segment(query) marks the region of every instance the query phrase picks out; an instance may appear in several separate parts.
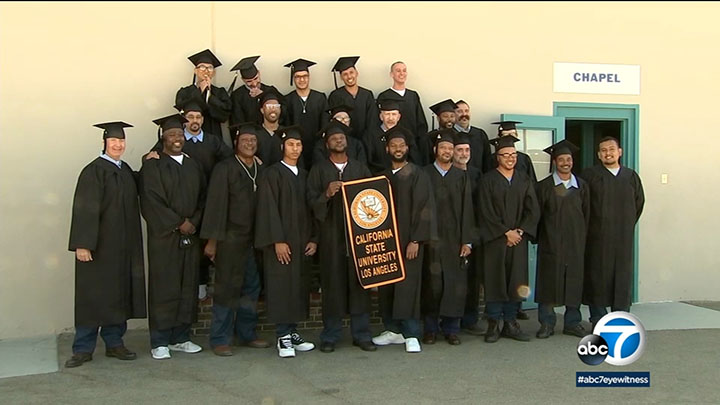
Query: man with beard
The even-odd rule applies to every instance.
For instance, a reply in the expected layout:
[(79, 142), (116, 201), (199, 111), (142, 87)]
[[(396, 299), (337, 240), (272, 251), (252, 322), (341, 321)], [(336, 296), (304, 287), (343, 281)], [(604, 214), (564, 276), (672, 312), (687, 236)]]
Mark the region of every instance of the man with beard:
[(182, 152), (185, 140), (183, 126), (186, 120), (182, 115), (174, 114), (154, 121), (162, 131), (163, 149), (159, 159), (146, 160), (140, 173), (142, 188), (140, 196), (143, 216), (147, 221), (149, 274), (149, 321), (153, 359), (167, 359), (171, 357), (169, 350), (196, 353), (203, 349), (190, 341), (190, 328), (196, 317), (200, 245), (195, 234), (200, 224), (205, 198), (206, 181), (200, 165)]
[(305, 137), (303, 141), (304, 150), (303, 159), (305, 168), (309, 170), (313, 163), (313, 153), (318, 133), (328, 120), (328, 104), (325, 94), (311, 89), (309, 67), (317, 63), (303, 59), (298, 59), (285, 65), (291, 69), (290, 76), (291, 86), (294, 82), (296, 89), (285, 96), (286, 115), (282, 118), (286, 125), (299, 125), (303, 130)]
[(435, 131), (435, 150), (436, 158), (433, 164), (423, 167), (430, 180), (436, 205), (438, 240), (429, 243), (423, 268), (422, 297), (424, 320), (424, 331), (423, 344), (434, 344), (438, 333), (441, 328), (447, 342), (453, 346), (461, 343), (458, 336), (461, 318), (464, 313), (467, 288), (467, 256), (471, 254), (473, 236), (475, 229), (471, 192), (471, 186), (465, 173), (452, 165), (455, 130), (445, 128)]
[(235, 147), (235, 158), (226, 160), (216, 165), (209, 183), (207, 203), (203, 218), (201, 236), (209, 241), (203, 251), (216, 265), (210, 337), (210, 345), (217, 356), (229, 356), (233, 355), (230, 345), (233, 335), (233, 330), (246, 345), (256, 348), (265, 348), (270, 346), (267, 342), (257, 338), (255, 331), (257, 320), (257, 302), (260, 291), (260, 280), (254, 260), (254, 250), (252, 243), (254, 237), (256, 186), (257, 178), (261, 171), (259, 164), (255, 162), (254, 156), (257, 149), (257, 132), (261, 129), (254, 123), (245, 123), (231, 128)]
[(397, 126), (387, 132), (387, 153), (391, 155), (392, 167), (383, 173), (391, 181), (398, 231), (397, 242), (405, 259), (405, 279), (400, 282), (379, 287), (380, 310), (385, 330), (380, 335), (373, 338), (372, 342), (377, 345), (404, 344), (407, 353), (421, 352), (419, 339), (421, 332), (420, 326), (422, 269), (425, 244), (438, 238), (435, 217), (435, 207), (430, 180), (423, 169), (407, 160), (408, 148), (406, 139), (412, 135), (405, 127)]
[[(400, 105), (400, 119), (399, 124), (409, 129), (412, 134), (416, 137), (428, 133), (428, 128), (425, 113), (420, 100), (419, 94), (415, 91), (406, 88), (407, 70), (405, 63), (398, 61), (392, 64), (390, 68), (390, 75), (393, 81), (392, 87), (378, 94), (378, 102), (384, 99), (391, 98), (396, 95), (400, 97), (403, 102)], [(417, 138), (412, 141), (416, 142)]]
[(215, 86), (212, 83), (216, 70), (222, 64), (210, 50), (206, 49), (188, 58), (195, 67), (192, 85), (178, 89), (175, 100), (176, 106), (183, 106), (192, 101), (200, 105), (200, 113), (205, 119), (202, 125), (204, 132), (218, 137), (222, 141), (221, 123), (227, 121), (231, 113), (232, 105), (230, 97), (224, 88)]
[(297, 322), (307, 318), (309, 313), (309, 290), (306, 267), (306, 258), (315, 254), (317, 245), (313, 237), (311, 216), (305, 194), (307, 172), (297, 165), (302, 152), (302, 135), (300, 126), (293, 126), (278, 129), (277, 134), (282, 138), (283, 159), (267, 168), (258, 183), (257, 224), (255, 235), (255, 246), (262, 249), (265, 275), (268, 320), (276, 324), (277, 348), (280, 357), (295, 357), (295, 351), (308, 351), (314, 348), (314, 344), (305, 341), (296, 331)]
[(586, 250), (583, 301), (590, 309), (590, 320), (594, 326), (607, 312), (607, 306), (613, 311), (629, 311), (632, 302), (633, 268), (634, 228), (643, 210), (645, 200), (643, 187), (640, 178), (636, 172), (620, 164), (622, 150), (616, 138), (606, 137), (599, 142), (597, 155), (602, 164), (584, 170), (581, 176), (588, 183), (591, 201)]
[[(261, 75), (255, 64), (255, 63), (261, 56), (254, 56), (241, 59), (231, 70), (236, 72), (232, 83), (228, 92), (231, 94), (232, 112), (230, 118), (230, 125), (247, 122), (259, 123), (263, 121), (258, 108), (258, 99), (261, 94), (270, 90), (278, 94), (281, 94), (274, 86), (268, 85), (261, 82)], [(238, 73), (239, 70), (244, 85), (233, 91)]]
[(458, 132), (465, 133), (470, 143), (470, 147), (472, 152), (469, 164), (474, 167), (484, 172), (490, 169), (490, 159), (491, 155), (488, 135), (483, 129), (470, 125), (471, 116), (471, 112), (469, 104), (465, 100), (461, 100), (456, 103), (456, 122), (453, 128)]
[[(330, 117), (329, 125), (339, 122), (345, 126), (344, 129), (346, 135), (347, 147), (346, 153), (349, 157), (362, 163), (367, 165), (367, 155), (365, 147), (362, 141), (354, 136), (352, 136), (353, 130), (350, 126), (351, 120), (349, 113), (353, 109), (350, 106), (342, 104), (331, 106), (328, 110)], [(329, 152), (327, 148), (326, 142), (316, 142), (314, 147), (313, 156), (313, 161), (323, 161), (329, 158)], [(322, 133), (318, 136), (323, 137)]]
[[(434, 114), (438, 119), (438, 129), (449, 128), (453, 128), (456, 122), (456, 117), (455, 113), (456, 105), (454, 101), (449, 99), (440, 102), (430, 107)], [(432, 163), (435, 158), (433, 150), (434, 140), (433, 136), (429, 134), (418, 134), (418, 147), (422, 164), (424, 166)]]
[[(481, 218), (475, 215), (475, 229), (473, 237), (473, 249), (468, 258), (467, 279), (467, 293), (464, 313), (460, 325), (462, 330), (470, 334), (478, 336), (484, 334), (486, 329), (481, 323), (478, 311), (480, 300), (479, 294), (483, 276), (482, 267), (482, 242), (478, 234)], [(482, 171), (475, 167), (468, 164), (472, 155), (470, 141), (466, 133), (458, 132), (454, 138), (453, 166), (464, 171), (471, 189), (473, 212), (477, 212), (479, 201), (479, 189)]]
[(360, 140), (368, 129), (378, 125), (378, 111), (373, 92), (358, 85), (357, 79), (359, 74), (355, 66), (359, 58), (357, 55), (352, 57), (340, 57), (337, 61), (332, 70), (333, 72), (339, 72), (344, 85), (343, 87), (337, 89), (336, 75), (333, 73), (336, 89), (331, 92), (328, 99), (329, 105), (339, 105), (343, 104), (352, 107), (350, 114), (354, 131), (352, 135)]
[[(380, 101), (379, 111), (380, 125), (369, 129), (364, 136), (364, 140), (368, 153), (368, 164), (372, 173), (377, 174), (389, 169), (391, 166), (391, 159), (386, 150), (386, 135), (388, 131), (396, 126), (401, 118), (400, 109), (400, 105), (402, 101), (396, 94)], [(409, 160), (414, 163), (418, 161), (418, 156), (417, 149), (414, 143), (414, 136), (408, 138)]]
[[(512, 136), (503, 136), (494, 140), (498, 167), (484, 175), (481, 180), (479, 214), (482, 218), (481, 234), (483, 239), (484, 281), (486, 300), (486, 311), (489, 319), (485, 342), (496, 342), (502, 336), (521, 341), (529, 341), (529, 336), (523, 333), (516, 319), (521, 301), (529, 295), (528, 278), (528, 239), (534, 237), (540, 213), (534, 189), (535, 182), (522, 173), (516, 170), (517, 154), (514, 144), (518, 139)], [(498, 331), (498, 322), (504, 320), (502, 332)]]
[(580, 324), (582, 318), (579, 309), (582, 298), (585, 244), (590, 205), (589, 187), (584, 180), (576, 178), (572, 173), (573, 163), (572, 154), (580, 150), (575, 145), (565, 139), (543, 150), (550, 155), (555, 169), (552, 175), (537, 184), (536, 191), (541, 212), (537, 236), (538, 254), (535, 300), (539, 305), (538, 320), (542, 324), (536, 335), (537, 338), (547, 338), (553, 334), (556, 321), (554, 306), (566, 305), (563, 334), (583, 337), (587, 334)]
[(322, 352), (333, 352), (342, 331), (342, 318), (349, 312), (353, 345), (358, 346), (365, 351), (375, 351), (376, 347), (372, 344), (369, 325), (370, 303), (370, 291), (362, 288), (355, 273), (352, 256), (348, 245), (344, 206), (341, 189), (343, 181), (350, 181), (370, 177), (370, 172), (364, 164), (348, 157), (345, 125), (337, 121), (325, 130), (325, 142), (330, 153), (329, 159), (316, 162), (309, 174), (307, 189), (307, 199), (318, 225), (320, 266), (321, 272), (323, 330), (320, 336)]
[(146, 317), (145, 294), (145, 279), (142, 236), (136, 181), (133, 171), (121, 158), (126, 149), (124, 128), (132, 126), (123, 122), (109, 122), (95, 125), (103, 130), (103, 153), (84, 168), (80, 174), (74, 196), (69, 244), (69, 250), (75, 252), (75, 335), (72, 348), (74, 355), (64, 364), (68, 368), (77, 367), (91, 360), (96, 346), (98, 329), (106, 347), (106, 356), (126, 360), (134, 360), (137, 354), (124, 347), (123, 337), (127, 329), (127, 319)]
[(282, 154), (281, 141), (276, 133), (279, 126), (279, 122), (282, 110), (281, 98), (280, 94), (272, 90), (268, 90), (259, 96), (259, 110), (263, 119), (262, 124), (262, 129), (258, 134), (258, 146), (257, 155), (260, 159), (262, 164), (268, 167), (273, 164), (279, 162), (282, 158)]

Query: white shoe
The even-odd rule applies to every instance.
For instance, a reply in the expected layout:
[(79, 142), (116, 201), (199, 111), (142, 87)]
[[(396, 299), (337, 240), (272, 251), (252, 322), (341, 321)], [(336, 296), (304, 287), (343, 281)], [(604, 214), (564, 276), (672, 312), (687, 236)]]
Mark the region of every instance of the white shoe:
[(308, 342), (303, 339), (296, 331), (291, 334), (291, 341), (294, 348), (295, 349), (301, 352), (311, 351), (316, 347), (312, 342)]
[(151, 352), (153, 359), (161, 360), (164, 359), (170, 359), (171, 355), (167, 346), (161, 346), (151, 350)]
[(199, 290), (198, 299), (201, 300), (201, 301), (206, 299), (207, 297), (207, 285), (203, 284), (199, 285)]
[(295, 350), (293, 346), (291, 337), (289, 334), (284, 336), (277, 339), (277, 345), (278, 353), (281, 358), (295, 357)]
[(402, 344), (406, 342), (404, 335), (385, 330), (381, 334), (377, 336), (372, 338), (372, 342), (376, 345), (381, 346), (392, 344)]
[(173, 344), (169, 345), (169, 349), (174, 351), (178, 351), (188, 353), (197, 353), (202, 351), (202, 347), (190, 341), (186, 341), (186, 342), (178, 344)]
[(409, 338), (405, 339), (405, 342), (406, 352), (411, 353), (417, 353), (422, 351), (420, 344), (418, 340), (419, 339), (412, 337), (414, 338)]

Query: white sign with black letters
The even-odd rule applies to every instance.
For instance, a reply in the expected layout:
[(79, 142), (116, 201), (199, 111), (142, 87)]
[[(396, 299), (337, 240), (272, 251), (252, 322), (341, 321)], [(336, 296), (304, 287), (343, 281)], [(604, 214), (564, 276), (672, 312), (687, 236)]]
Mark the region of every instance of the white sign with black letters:
[(553, 92), (559, 93), (617, 94), (640, 95), (640, 65), (600, 64), (574, 63), (565, 63), (555, 62), (554, 69)]

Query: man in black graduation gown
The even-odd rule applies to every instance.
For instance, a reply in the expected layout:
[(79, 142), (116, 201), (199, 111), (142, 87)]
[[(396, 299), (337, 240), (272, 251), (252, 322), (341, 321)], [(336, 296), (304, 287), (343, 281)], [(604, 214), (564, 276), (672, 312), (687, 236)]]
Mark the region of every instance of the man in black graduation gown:
[(149, 275), (149, 322), (153, 359), (170, 359), (170, 350), (191, 353), (198, 353), (202, 348), (190, 341), (190, 328), (197, 316), (198, 267), (201, 253), (196, 231), (200, 225), (205, 198), (206, 181), (201, 166), (182, 151), (185, 141), (183, 125), (187, 120), (181, 115), (175, 114), (154, 121), (162, 131), (163, 149), (159, 159), (145, 160), (140, 173), (142, 187), (140, 192), (142, 213), (147, 223)]
[(371, 340), (377, 345), (405, 344), (406, 352), (413, 353), (422, 351), (419, 340), (421, 333), (420, 321), (421, 313), (421, 293), (422, 271), (425, 244), (437, 238), (437, 229), (435, 219), (435, 207), (431, 183), (425, 171), (420, 167), (407, 161), (408, 149), (406, 139), (412, 135), (405, 127), (397, 126), (387, 133), (387, 151), (392, 157), (392, 168), (382, 173), (391, 181), (398, 231), (398, 244), (404, 259), (406, 278), (400, 282), (379, 287), (380, 310), (385, 330)]
[(204, 132), (216, 136), (222, 141), (221, 123), (227, 121), (230, 115), (232, 106), (230, 97), (224, 88), (215, 86), (212, 83), (216, 69), (222, 64), (210, 50), (206, 49), (188, 58), (195, 67), (192, 84), (177, 90), (175, 101), (176, 106), (183, 106), (192, 101), (200, 106), (200, 111), (205, 119), (202, 126)]
[[(522, 331), (516, 320), (518, 310), (522, 301), (529, 295), (528, 270), (528, 239), (535, 235), (538, 220), (540, 213), (534, 189), (535, 182), (525, 174), (516, 170), (517, 153), (513, 143), (519, 140), (511, 135), (494, 139), (495, 144), (498, 167), (485, 174), (481, 179), (479, 213), (482, 218), (481, 234), (483, 239), (484, 281), (488, 327), (485, 337), (486, 342), (496, 342), (500, 336), (506, 337), (521, 341), (527, 341), (531, 338)], [(498, 322), (504, 320), (502, 332), (498, 331)]]
[[(368, 166), (373, 174), (378, 174), (391, 168), (391, 159), (386, 150), (386, 135), (388, 131), (396, 126), (401, 118), (400, 109), (400, 105), (402, 101), (398, 95), (391, 95), (386, 98), (380, 100), (379, 111), (380, 124), (369, 128), (364, 135), (364, 141), (368, 155)], [(416, 146), (414, 142), (414, 134), (408, 137), (408, 160), (416, 164), (419, 160), (419, 154)]]
[[(228, 92), (231, 94), (232, 111), (230, 117), (230, 124), (232, 125), (247, 122), (262, 123), (262, 118), (259, 111), (258, 98), (262, 93), (271, 90), (279, 94), (281, 93), (274, 86), (265, 84), (261, 82), (261, 75), (255, 64), (255, 63), (261, 56), (254, 56), (241, 59), (231, 70), (236, 72), (232, 83)], [(238, 72), (239, 72), (244, 85), (234, 90)]]
[(77, 367), (90, 360), (95, 349), (99, 329), (106, 346), (106, 356), (133, 361), (137, 355), (125, 348), (122, 338), (127, 328), (127, 319), (146, 317), (144, 263), (141, 225), (136, 182), (133, 171), (121, 158), (126, 148), (124, 128), (132, 126), (123, 122), (110, 122), (94, 125), (103, 130), (103, 153), (84, 168), (79, 176), (74, 197), (69, 243), (69, 250), (75, 252), (75, 335), (73, 345), (73, 356), (65, 364), (66, 368)]
[[(364, 144), (359, 138), (352, 136), (353, 130), (350, 126), (351, 120), (349, 113), (353, 108), (344, 104), (331, 106), (328, 110), (330, 120), (328, 124), (339, 122), (343, 124), (348, 128), (345, 129), (347, 144), (347, 152), (348, 157), (367, 165), (367, 153)], [(329, 153), (326, 142), (315, 142), (313, 154), (313, 161), (322, 161), (329, 158)], [(323, 138), (324, 128), (322, 133), (318, 134), (319, 138)]]
[(295, 90), (284, 96), (285, 112), (283, 116), (283, 125), (298, 125), (303, 129), (304, 137), (303, 142), (304, 152), (302, 157), (306, 169), (310, 170), (312, 166), (316, 140), (321, 129), (329, 120), (327, 99), (325, 93), (310, 89), (310, 78), (309, 67), (317, 63), (303, 59), (298, 59), (285, 65), (291, 69), (290, 76), (290, 84), (295, 84)]
[(280, 161), (283, 156), (280, 138), (276, 132), (280, 126), (280, 122), (282, 111), (282, 97), (279, 93), (272, 90), (268, 90), (260, 95), (258, 105), (262, 119), (262, 125), (257, 137), (258, 145), (257, 156), (265, 167), (269, 166)]
[(337, 121), (326, 128), (324, 140), (330, 152), (330, 158), (315, 163), (309, 174), (307, 188), (307, 198), (318, 228), (321, 277), (323, 330), (320, 336), (322, 352), (332, 352), (342, 333), (342, 318), (349, 313), (353, 344), (365, 351), (375, 351), (376, 347), (372, 344), (369, 324), (370, 310), (370, 291), (363, 289), (358, 280), (348, 245), (345, 214), (341, 189), (343, 181), (350, 181), (370, 177), (370, 171), (364, 164), (347, 156), (347, 141), (346, 126)]
[(424, 329), (423, 344), (434, 344), (437, 333), (441, 330), (447, 342), (453, 346), (461, 343), (458, 336), (461, 318), (464, 314), (467, 289), (467, 277), (468, 257), (471, 252), (475, 228), (471, 191), (472, 187), (464, 171), (454, 167), (452, 163), (455, 131), (451, 129), (442, 129), (435, 131), (435, 162), (423, 168), (429, 177), (434, 196), (436, 209), (438, 240), (429, 243), (423, 268), (422, 301), (424, 320)]
[(257, 322), (257, 303), (261, 287), (255, 262), (253, 244), (254, 234), (257, 180), (262, 167), (253, 159), (257, 149), (257, 133), (260, 129), (257, 124), (245, 123), (231, 128), (235, 149), (234, 158), (228, 159), (218, 164), (213, 171), (208, 187), (207, 200), (202, 223), (201, 237), (208, 240), (203, 253), (215, 262), (215, 271), (212, 319), (209, 342), (215, 354), (219, 356), (229, 356), (233, 354), (230, 347), (234, 331), (246, 345), (256, 348), (265, 348), (270, 346), (267, 342), (258, 338), (255, 331)]
[(582, 299), (585, 245), (590, 208), (590, 193), (587, 183), (573, 174), (573, 154), (579, 150), (575, 145), (565, 139), (545, 149), (551, 156), (554, 172), (536, 185), (536, 192), (541, 213), (537, 234), (538, 249), (535, 294), (535, 301), (539, 304), (538, 319), (541, 325), (535, 337), (546, 338), (553, 335), (556, 322), (554, 307), (565, 305), (563, 334), (583, 337), (587, 334), (581, 324), (580, 304)]
[(458, 132), (465, 133), (470, 143), (471, 151), (471, 158), (468, 164), (484, 172), (490, 169), (491, 154), (488, 135), (483, 129), (470, 125), (471, 116), (471, 112), (469, 104), (463, 100), (456, 101), (456, 122), (453, 128)]
[(265, 277), (266, 300), (268, 320), (276, 324), (277, 346), (279, 357), (294, 357), (296, 351), (308, 351), (314, 349), (314, 344), (305, 341), (296, 331), (297, 323), (309, 316), (309, 288), (306, 258), (315, 254), (317, 245), (313, 238), (311, 213), (306, 200), (306, 186), (307, 172), (298, 166), (298, 161), (302, 152), (302, 138), (301, 127), (292, 126), (278, 129), (277, 134), (282, 138), (283, 156), (282, 160), (267, 168), (259, 180), (258, 187), (255, 241), (255, 246), (262, 249)]
[[(433, 113), (438, 119), (438, 128), (453, 128), (456, 122), (456, 117), (455, 113), (456, 105), (454, 101), (450, 99), (446, 99), (429, 107)], [(429, 133), (422, 134), (417, 134), (417, 143), (421, 161), (423, 166), (430, 164), (434, 161), (435, 158), (433, 150), (434, 142), (434, 137)]]
[[(470, 334), (478, 336), (484, 334), (486, 329), (479, 316), (480, 294), (480, 287), (482, 283), (482, 267), (483, 263), (482, 256), (482, 242), (478, 233), (481, 217), (475, 215), (475, 227), (472, 245), (472, 251), (468, 258), (467, 279), (467, 291), (465, 309), (460, 325), (462, 330)], [(457, 132), (454, 141), (453, 164), (456, 168), (464, 171), (471, 189), (473, 212), (477, 212), (479, 205), (479, 189), (482, 171), (476, 167), (469, 165), (472, 154), (469, 136), (463, 132)]]
[(583, 171), (580, 176), (587, 181), (590, 190), (591, 206), (586, 248), (583, 302), (590, 307), (590, 321), (595, 325), (607, 312), (607, 306), (613, 311), (629, 311), (632, 302), (634, 230), (636, 224), (643, 210), (645, 200), (643, 188), (640, 178), (636, 172), (620, 164), (622, 151), (616, 138), (609, 137), (602, 138), (598, 146), (598, 154), (601, 164)]
[(416, 91), (406, 88), (407, 72), (407, 67), (403, 62), (397, 61), (392, 64), (390, 68), (390, 75), (393, 81), (393, 85), (388, 89), (380, 93), (377, 98), (378, 102), (383, 99), (390, 98), (397, 94), (403, 101), (400, 105), (400, 110), (401, 116), (399, 124), (407, 128), (415, 137), (428, 132), (428, 127), (424, 110), (421, 103), (419, 95)]
[(333, 73), (336, 89), (331, 92), (328, 98), (329, 105), (339, 105), (344, 104), (353, 108), (350, 112), (353, 131), (352, 136), (361, 139), (367, 130), (379, 124), (378, 119), (378, 110), (373, 92), (358, 85), (357, 79), (359, 74), (355, 66), (359, 57), (355, 56), (351, 57), (340, 57), (337, 61), (332, 70), (334, 72), (339, 72), (345, 86), (338, 88), (335, 73)]

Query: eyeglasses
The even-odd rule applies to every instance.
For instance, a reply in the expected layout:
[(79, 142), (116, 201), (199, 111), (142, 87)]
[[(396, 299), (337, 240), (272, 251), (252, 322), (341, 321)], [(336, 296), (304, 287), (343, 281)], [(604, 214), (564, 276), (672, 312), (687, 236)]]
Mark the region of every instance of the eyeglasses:
[(195, 68), (201, 71), (214, 71), (214, 67), (212, 66), (210, 66), (200, 65)]
[(281, 104), (277, 103), (268, 103), (264, 104), (264, 107), (269, 108), (280, 108), (281, 106)]
[(506, 159), (512, 157), (517, 157), (517, 152), (513, 152), (515, 153), (503, 153), (498, 155)]

